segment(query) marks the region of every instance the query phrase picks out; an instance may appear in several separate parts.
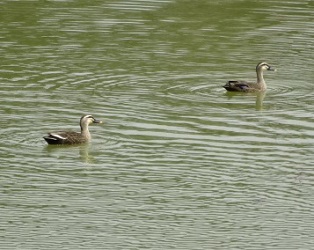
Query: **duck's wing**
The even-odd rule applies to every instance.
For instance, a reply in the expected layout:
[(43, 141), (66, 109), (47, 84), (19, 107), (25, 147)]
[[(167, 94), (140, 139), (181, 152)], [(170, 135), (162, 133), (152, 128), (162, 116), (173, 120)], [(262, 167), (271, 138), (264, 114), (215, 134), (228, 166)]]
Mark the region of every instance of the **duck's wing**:
[(76, 138), (80, 136), (80, 133), (76, 132), (68, 131), (58, 131), (54, 132), (48, 133), (48, 135), (44, 137), (48, 144), (71, 144), (74, 137), (75, 138)]
[(228, 91), (235, 91), (242, 92), (246, 92), (250, 91), (251, 88), (249, 83), (245, 81), (228, 81), (223, 87)]

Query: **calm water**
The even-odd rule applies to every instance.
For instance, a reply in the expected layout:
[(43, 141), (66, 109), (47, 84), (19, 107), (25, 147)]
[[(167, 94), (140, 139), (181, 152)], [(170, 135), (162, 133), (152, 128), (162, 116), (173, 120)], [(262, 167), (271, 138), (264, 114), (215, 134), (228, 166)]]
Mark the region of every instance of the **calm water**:
[[(0, 249), (311, 249), (314, 244), (314, 186), (314, 146), (314, 95), (313, 86), (314, 50), (313, 1), (272, 0), (262, 1), (223, 0), (217, 1), (149, 0), (117, 1), (16, 1), (4, 0), (0, 5), (0, 51), (1, 55), (0, 84), (1, 123), (0, 154), (1, 158)], [(90, 127), (93, 138), (91, 145), (68, 147), (48, 147), (42, 138), (47, 132), (61, 129), (78, 130), (79, 117), (88, 112), (105, 123)], [(227, 94), (221, 86), (228, 80), (235, 79), (255, 80), (255, 65), (264, 59), (278, 70), (264, 73), (269, 88), (264, 96), (251, 94)]]

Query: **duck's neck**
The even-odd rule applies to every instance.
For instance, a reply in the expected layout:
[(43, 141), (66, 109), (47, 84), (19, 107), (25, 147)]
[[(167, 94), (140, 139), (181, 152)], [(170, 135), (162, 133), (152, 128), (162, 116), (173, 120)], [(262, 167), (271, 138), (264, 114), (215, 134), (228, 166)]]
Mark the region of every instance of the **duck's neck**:
[(82, 137), (86, 139), (86, 140), (90, 140), (91, 138), (90, 132), (89, 131), (88, 126), (82, 126), (81, 124), (81, 133)]
[(266, 90), (267, 86), (263, 77), (263, 71), (261, 70), (257, 70), (257, 84), (260, 90)]

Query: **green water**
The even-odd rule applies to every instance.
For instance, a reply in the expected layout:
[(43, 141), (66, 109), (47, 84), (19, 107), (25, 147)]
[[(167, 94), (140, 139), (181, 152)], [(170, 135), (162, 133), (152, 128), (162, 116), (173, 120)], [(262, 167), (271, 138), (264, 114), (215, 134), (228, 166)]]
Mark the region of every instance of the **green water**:
[[(1, 106), (0, 167), (0, 249), (310, 249), (313, 245), (313, 180), (314, 104), (313, 77), (314, 55), (313, 3), (309, 1), (209, 1), (205, 0), (191, 1), (138, 1), (7, 1), (0, 3), (0, 49), (1, 57), (0, 80)], [(105, 123), (89, 127), (93, 138), (91, 144), (71, 147), (48, 147), (42, 137), (49, 131), (66, 129), (78, 131), (81, 114), (91, 114)], [(268, 89), (265, 95), (245, 94), (229, 94), (221, 87), (228, 80), (255, 80), (255, 64), (264, 60), (278, 69), (264, 74)]]

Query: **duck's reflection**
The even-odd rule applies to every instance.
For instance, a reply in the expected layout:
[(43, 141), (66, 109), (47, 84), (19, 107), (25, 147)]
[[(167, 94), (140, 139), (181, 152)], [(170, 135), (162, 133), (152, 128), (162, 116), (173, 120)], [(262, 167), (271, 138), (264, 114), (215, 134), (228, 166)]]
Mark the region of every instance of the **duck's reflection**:
[(255, 109), (261, 111), (259, 110), (263, 110), (263, 102), (266, 95), (266, 91), (261, 91), (259, 92), (250, 93), (238, 92), (226, 92), (225, 95), (229, 98), (227, 99), (231, 99), (236, 96), (243, 96), (251, 98), (253, 97), (254, 99), (254, 96), (256, 100), (255, 103)]
[(266, 95), (266, 91), (264, 91), (256, 93), (256, 110), (263, 110), (263, 102)]
[(96, 162), (95, 158), (90, 154), (91, 148), (91, 144), (89, 143), (85, 143), (87, 144), (73, 145), (47, 145), (44, 150), (48, 153), (50, 154), (54, 154), (54, 157), (58, 158), (62, 158), (67, 156), (71, 156), (76, 157), (78, 156), (81, 162), (91, 164)]
[(90, 163), (95, 163), (95, 158), (91, 155), (89, 153), (91, 148), (91, 144), (87, 143), (89, 144), (80, 145), (79, 149), (79, 153), (81, 161), (85, 163), (92, 164)]

